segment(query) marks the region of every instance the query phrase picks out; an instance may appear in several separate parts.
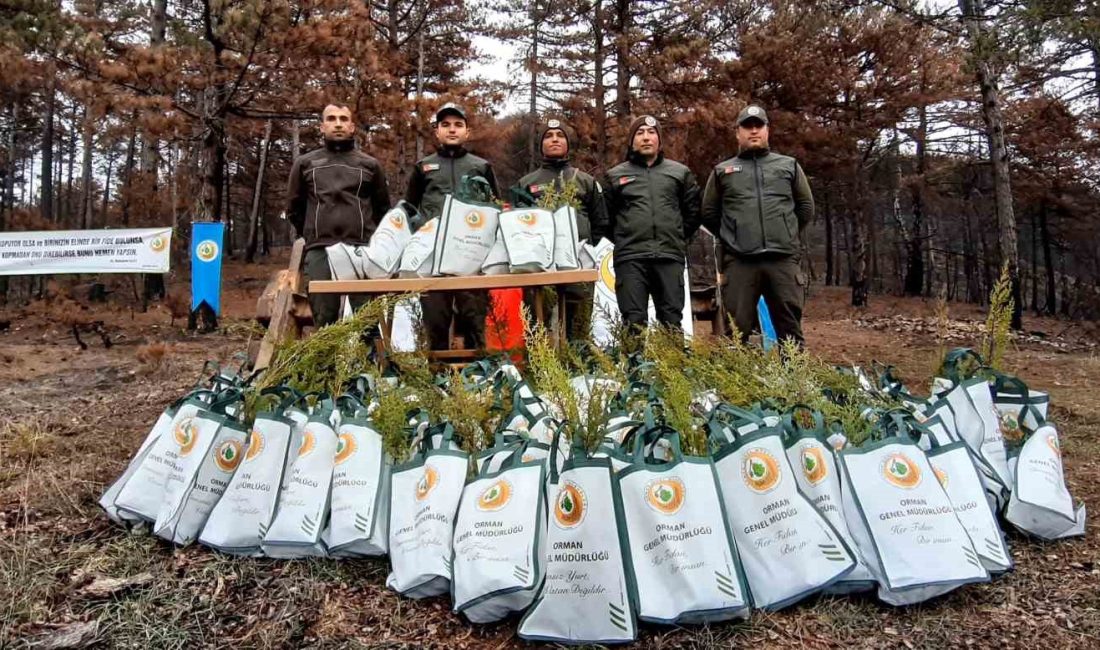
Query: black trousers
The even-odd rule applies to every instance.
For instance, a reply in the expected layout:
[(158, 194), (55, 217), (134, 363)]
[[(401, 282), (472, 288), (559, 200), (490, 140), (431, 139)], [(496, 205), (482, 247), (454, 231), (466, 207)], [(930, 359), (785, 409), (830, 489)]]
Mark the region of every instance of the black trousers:
[(450, 348), (449, 332), (452, 319), (454, 320), (456, 334), (464, 337), (466, 349), (483, 349), (485, 345), (485, 324), (489, 301), (489, 293), (485, 291), (473, 291), (443, 292), (428, 292), (420, 298), (423, 324), (427, 331), (430, 347), (434, 350), (445, 350)]
[(736, 257), (727, 252), (723, 261), (723, 271), (725, 278), (722, 297), (725, 308), (731, 314), (743, 340), (747, 338), (757, 324), (757, 303), (762, 295), (767, 306), (779, 341), (791, 339), (801, 346), (804, 342), (801, 322), (805, 298), (805, 277), (801, 270), (799, 259), (793, 256), (775, 257), (756, 259), (749, 257)]
[[(564, 307), (565, 313), (564, 317), (566, 328), (565, 335), (566, 341), (578, 341), (587, 339), (590, 333), (591, 325), (591, 312), (593, 301), (593, 288), (592, 284), (583, 284), (558, 285), (558, 295)], [(524, 290), (524, 301), (533, 319), (535, 312), (534, 292), (543, 290), (539, 288), (529, 288)]]
[(637, 258), (623, 261), (615, 260), (616, 293), (619, 310), (625, 323), (632, 329), (645, 328), (647, 324), (649, 298), (653, 299), (657, 319), (660, 324), (670, 327), (681, 328), (685, 297), (684, 274), (685, 265), (683, 261), (664, 259), (645, 259)]

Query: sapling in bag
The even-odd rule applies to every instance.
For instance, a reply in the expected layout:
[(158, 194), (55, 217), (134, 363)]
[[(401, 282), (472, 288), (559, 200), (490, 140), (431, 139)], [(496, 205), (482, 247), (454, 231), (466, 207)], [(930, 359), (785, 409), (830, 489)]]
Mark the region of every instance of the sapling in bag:
[(337, 436), (332, 426), (332, 401), (322, 394), (301, 431), (300, 441), (289, 465), (277, 503), (275, 514), (262, 542), (264, 555), (281, 558), (324, 557), (327, 553), (322, 537), (329, 508), (329, 499), (335, 456), (338, 444)]
[(175, 416), (182, 404), (189, 399), (201, 399), (214, 395), (210, 391), (196, 390), (179, 399), (163, 411), (148, 433), (137, 451), (131, 459), (123, 473), (108, 487), (100, 497), (99, 504), (111, 520), (120, 523), (127, 521), (141, 521), (139, 517), (120, 511), (115, 502), (124, 487), (139, 469), (157, 442), (163, 437), (171, 434)]
[(409, 217), (417, 215), (417, 208), (402, 200), (382, 217), (365, 250), (365, 263), (363, 267), (366, 277), (373, 279), (390, 278), (398, 269), (403, 252), (412, 237)]
[(455, 613), (464, 613), (471, 622), (484, 623), (499, 620), (512, 612), (524, 610), (531, 604), (543, 579), (545, 570), (546, 500), (543, 490), (546, 468), (541, 459), (525, 460), (526, 444), (519, 444), (499, 470), (483, 470), (464, 488), (455, 524), (454, 539), (452, 598)]
[(261, 543), (272, 520), (286, 469), (299, 448), (291, 442), (294, 422), (283, 414), (290, 403), (300, 396), (292, 389), (279, 387), (263, 390), (263, 395), (277, 395), (283, 399), (270, 410), (260, 411), (255, 417), (238, 471), (234, 473), (222, 497), (214, 507), (199, 537), (199, 542), (223, 552), (236, 555), (257, 556), (262, 555)]
[(354, 402), (353, 409), (345, 414), (337, 430), (338, 437), (331, 490), (329, 523), (322, 536), (331, 556), (350, 557), (385, 555), (388, 547), (389, 473), (392, 462), (385, 452), (382, 436), (375, 428), (373, 422), (365, 416), (366, 408), (348, 397), (342, 397), (341, 401)]
[(861, 550), (865, 563), (879, 581), (878, 597), (885, 602), (894, 605), (913, 604), (944, 594), (965, 584), (988, 581), (989, 577), (967, 532), (960, 521), (948, 496), (936, 478), (931, 464), (916, 442), (907, 436), (887, 435), (887, 428), (897, 421), (897, 414), (888, 414), (876, 431), (881, 439), (857, 448), (849, 447), (839, 453), (838, 458), (847, 488), (843, 493), (845, 513), (850, 532)]
[[(605, 644), (630, 642), (636, 638), (636, 593), (629, 570), (629, 551), (625, 543), (624, 518), (617, 482), (613, 480), (609, 460), (590, 458), (582, 443), (574, 439), (570, 456), (559, 475), (555, 458), (551, 460), (549, 523), (547, 529), (546, 576), (535, 602), (522, 619), (517, 633), (521, 638), (548, 642)], [(558, 456), (556, 442), (551, 445), (551, 456)]]
[(500, 227), (499, 235), (503, 240), (510, 264), (510, 271), (515, 273), (552, 271), (554, 262), (554, 219), (552, 213), (546, 210), (534, 208), (521, 208), (501, 212), (499, 218)]
[(432, 218), (423, 224), (412, 236), (403, 251), (399, 268), (399, 276), (403, 278), (422, 277), (431, 277), (434, 260), (436, 235), (439, 223), (439, 218)]
[(166, 479), (177, 460), (181, 445), (193, 440), (197, 416), (206, 410), (208, 404), (203, 401), (203, 395), (188, 397), (175, 413), (168, 431), (156, 439), (124, 485), (120, 489), (114, 503), (120, 517), (132, 521), (143, 520), (151, 523), (155, 521), (162, 505)]
[(1050, 540), (1083, 534), (1086, 514), (1083, 503), (1077, 510), (1065, 482), (1060, 439), (1056, 428), (1050, 423), (1044, 423), (1022, 443), (1016, 460), (1013, 485), (1009, 501), (1004, 513), (1006, 519), (1021, 531), (1041, 539)]
[[(464, 201), (453, 195), (446, 195), (436, 234), (434, 262), (432, 268), (432, 275), (454, 275), (461, 276), (477, 274), (494, 243), (497, 231), (499, 210), (488, 203)], [(471, 178), (464, 177), (460, 185), (460, 195), (464, 194), (463, 187), (489, 184), (480, 177)]]
[(416, 452), (410, 460), (394, 467), (391, 476), (391, 496), (389, 530), (389, 551), (392, 569), (386, 581), (388, 587), (407, 597), (422, 598), (447, 593), (450, 586), (454, 522), (467, 473), (468, 455), (453, 444), (453, 427), (448, 423), (431, 426), (423, 434)]
[(783, 445), (780, 429), (764, 427), (722, 446), (714, 455), (714, 461), (727, 510), (727, 515), (742, 562), (754, 605), (760, 609), (777, 610), (830, 586), (849, 574), (856, 566), (853, 554), (839, 533), (800, 491)]
[(554, 233), (553, 266), (558, 270), (574, 270), (580, 268), (578, 234), (576, 209), (567, 205), (559, 208), (553, 212)]
[(215, 504), (220, 498), (232, 475), (240, 463), (248, 432), (242, 423), (226, 415), (227, 409), (240, 403), (243, 394), (237, 389), (229, 389), (221, 394), (208, 411), (202, 413), (196, 418), (192, 439), (181, 441), (171, 470), (165, 482), (164, 498), (152, 531), (158, 536), (179, 545), (188, 545), (197, 538)]
[[(644, 621), (669, 624), (702, 623), (749, 617), (751, 605), (739, 559), (728, 526), (714, 468), (709, 458), (686, 456), (681, 453), (679, 434), (670, 428), (659, 426), (634, 434), (633, 462), (616, 474), (621, 494), (631, 561), (638, 595), (638, 617)], [(671, 449), (669, 461), (660, 461), (644, 451), (647, 443), (653, 443), (657, 437), (668, 440)]]
[[(829, 442), (821, 413), (802, 407), (795, 407), (782, 421), (786, 430), (785, 443), (786, 453), (799, 489), (829, 522), (850, 549), (857, 564), (853, 570), (826, 590), (827, 594), (849, 593), (873, 589), (876, 584), (875, 579), (861, 559), (851, 535), (843, 512), (841, 475), (838, 469), (833, 447)], [(810, 412), (814, 424), (813, 428), (803, 428), (798, 421), (801, 412)]]

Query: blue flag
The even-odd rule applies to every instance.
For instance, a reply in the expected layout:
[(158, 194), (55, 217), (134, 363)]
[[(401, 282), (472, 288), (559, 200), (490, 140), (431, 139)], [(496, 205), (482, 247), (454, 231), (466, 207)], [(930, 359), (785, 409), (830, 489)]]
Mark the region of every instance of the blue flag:
[(192, 295), (191, 310), (197, 309), (202, 302), (206, 302), (215, 314), (220, 314), (220, 290), (224, 225), (220, 222), (193, 222), (192, 227), (191, 258), (192, 280)]
[(776, 345), (777, 341), (776, 333), (770, 315), (769, 310), (762, 295), (758, 300), (757, 311), (764, 350), (769, 350)]

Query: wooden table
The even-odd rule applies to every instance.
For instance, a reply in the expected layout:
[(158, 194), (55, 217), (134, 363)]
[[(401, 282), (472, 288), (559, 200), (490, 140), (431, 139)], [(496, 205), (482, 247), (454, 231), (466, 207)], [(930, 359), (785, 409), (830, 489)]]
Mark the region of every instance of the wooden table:
[[(424, 293), (434, 291), (461, 291), (553, 286), (581, 283), (594, 283), (598, 278), (598, 271), (594, 269), (581, 270), (492, 275), (364, 280), (309, 281), (309, 292), (342, 295)], [(435, 350), (430, 353), (432, 357), (441, 360), (476, 359), (477, 350)], [(534, 316), (538, 322), (546, 323), (543, 293), (536, 290), (534, 298)], [(566, 328), (564, 309), (559, 309), (559, 336), (563, 335)], [(388, 320), (382, 324), (384, 336), (388, 341), (391, 337), (391, 324)]]

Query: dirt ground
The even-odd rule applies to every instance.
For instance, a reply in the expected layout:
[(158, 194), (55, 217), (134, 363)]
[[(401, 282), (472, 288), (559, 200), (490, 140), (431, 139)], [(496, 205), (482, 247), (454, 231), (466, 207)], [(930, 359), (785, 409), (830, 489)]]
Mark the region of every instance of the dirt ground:
[[(74, 302), (56, 299), (0, 309), (0, 647), (55, 647), (65, 633), (79, 643), (109, 647), (378, 647), (503, 648), (525, 645), (514, 636), (517, 619), (486, 626), (468, 624), (450, 612), (447, 597), (413, 602), (385, 589), (386, 561), (282, 561), (229, 558), (197, 546), (181, 549), (110, 524), (95, 505), (100, 492), (122, 469), (163, 407), (195, 383), (206, 359), (228, 364), (261, 332), (249, 321), (268, 274), (282, 264), (278, 259), (260, 266), (227, 265), (222, 328), (213, 334), (191, 334), (163, 307), (136, 314), (119, 299), (86, 311)], [(1009, 533), (1016, 570), (988, 584), (969, 586), (920, 606), (895, 609), (868, 597), (818, 597), (774, 614), (754, 612), (751, 622), (688, 628), (642, 626), (637, 648), (770, 647), (961, 647), (1100, 648), (1100, 527), (1091, 519), (1085, 537), (1046, 545)], [(1096, 507), (1100, 493), (1100, 366), (1094, 325), (1028, 317), (1028, 332), (1007, 355), (1007, 368), (1052, 396), (1052, 417), (1062, 433), (1067, 478), (1073, 495)], [(942, 344), (934, 338), (935, 305), (930, 301), (873, 296), (871, 307), (858, 311), (847, 306), (847, 291), (817, 286), (807, 308), (806, 333), (809, 347), (834, 364), (890, 362), (916, 392), (926, 390)], [(948, 312), (958, 338), (949, 345), (976, 345), (980, 308), (952, 303)], [(114, 344), (107, 350), (96, 335), (83, 336), (90, 349), (80, 350), (69, 332), (73, 323), (99, 319)], [(186, 278), (175, 279), (170, 294), (186, 296)]]

